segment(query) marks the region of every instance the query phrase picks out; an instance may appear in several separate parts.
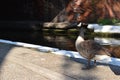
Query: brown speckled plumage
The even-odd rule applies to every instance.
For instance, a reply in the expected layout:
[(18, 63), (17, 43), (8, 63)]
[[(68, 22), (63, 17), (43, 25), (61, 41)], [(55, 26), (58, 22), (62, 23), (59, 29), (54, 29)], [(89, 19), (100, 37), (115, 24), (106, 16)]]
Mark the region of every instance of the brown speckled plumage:
[(88, 40), (84, 41), (78, 44), (80, 45), (77, 46), (77, 50), (80, 52), (81, 56), (85, 57), (83, 58), (91, 59), (95, 57), (95, 55), (102, 55), (107, 54), (105, 49), (98, 43), (93, 40)]
[(99, 59), (94, 57), (96, 57), (96, 55), (100, 55), (100, 56), (104, 55), (108, 56), (106, 55), (110, 55), (105, 48), (98, 43), (93, 40), (84, 40), (84, 32), (87, 30), (83, 27), (80, 28), (80, 33), (76, 41), (75, 45), (77, 50), (80, 54), (81, 56), (87, 59), (88, 59), (88, 66), (90, 66), (90, 60), (93, 59), (95, 60), (95, 62), (96, 64), (96, 60)]

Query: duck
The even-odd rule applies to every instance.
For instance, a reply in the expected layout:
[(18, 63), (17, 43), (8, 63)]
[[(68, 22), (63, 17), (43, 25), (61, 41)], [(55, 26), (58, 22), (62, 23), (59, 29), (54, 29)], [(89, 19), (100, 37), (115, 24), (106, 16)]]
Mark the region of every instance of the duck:
[(96, 66), (96, 60), (101, 60), (106, 58), (110, 58), (111, 54), (109, 53), (107, 49), (106, 49), (101, 45), (97, 42), (93, 40), (87, 40), (83, 39), (85, 38), (85, 33), (88, 29), (87, 26), (89, 26), (83, 23), (82, 23), (78, 25), (79, 29), (79, 34), (75, 42), (75, 45), (76, 49), (81, 56), (86, 59), (87, 59), (87, 64), (86, 68), (90, 68), (91, 66), (90, 62), (92, 61), (90, 60), (94, 60), (94, 66)]

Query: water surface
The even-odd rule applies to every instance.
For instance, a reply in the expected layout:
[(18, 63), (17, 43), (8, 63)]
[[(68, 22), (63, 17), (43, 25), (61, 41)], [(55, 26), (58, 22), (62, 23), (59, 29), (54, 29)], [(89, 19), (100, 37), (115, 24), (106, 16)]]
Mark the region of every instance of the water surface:
[[(31, 31), (1, 31), (0, 34), (0, 39), (2, 39), (14, 41), (23, 42), (33, 44), (39, 45), (52, 47), (57, 48), (64, 50), (69, 50), (76, 51), (75, 46), (74, 44), (77, 37), (77, 33), (75, 36), (75, 34), (71, 35), (73, 34), (60, 35), (50, 34), (49, 33), (47, 34), (41, 33), (43, 32)], [(114, 55), (112, 56), (119, 57), (120, 57), (120, 38), (105, 38), (94, 37), (90, 38), (91, 40), (92, 39), (98, 42), (102, 45), (108, 49), (113, 52)], [(88, 39), (90, 39), (88, 38), (86, 38)]]

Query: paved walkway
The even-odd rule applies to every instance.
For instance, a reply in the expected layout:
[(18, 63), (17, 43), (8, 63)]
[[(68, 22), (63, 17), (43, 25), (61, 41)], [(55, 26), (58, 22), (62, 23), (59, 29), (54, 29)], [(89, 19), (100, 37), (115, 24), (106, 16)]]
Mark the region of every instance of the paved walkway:
[(99, 65), (96, 67), (92, 68), (88, 70), (85, 70), (81, 68), (84, 67), (84, 60), (70, 58), (63, 56), (57, 55), (50, 53), (44, 53), (34, 49), (26, 48), (12, 45), (8, 44), (0, 43), (0, 80), (120, 80), (120, 67), (104, 65)]

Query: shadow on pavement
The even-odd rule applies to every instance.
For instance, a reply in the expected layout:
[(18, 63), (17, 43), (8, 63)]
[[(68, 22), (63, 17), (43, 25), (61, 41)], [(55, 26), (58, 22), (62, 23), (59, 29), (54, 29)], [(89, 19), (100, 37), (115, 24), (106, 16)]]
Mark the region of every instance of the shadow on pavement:
[[(112, 72), (116, 75), (120, 75), (120, 67), (118, 66), (110, 65), (103, 63), (101, 63), (97, 62), (97, 65), (100, 65), (109, 66)], [(70, 60), (83, 64), (85, 67), (87, 64), (87, 60), (80, 59), (74, 58), (70, 58)], [(91, 69), (95, 68), (96, 67), (91, 67)], [(90, 63), (93, 65), (93, 62)], [(85, 70), (84, 68), (83, 70)]]
[(120, 67), (116, 66), (112, 66), (111, 64), (110, 68), (112, 71), (112, 73), (113, 71), (115, 75), (120, 75)]
[[(65, 64), (63, 66), (64, 70), (64, 74), (65, 74), (70, 77), (74, 79), (75, 80), (99, 80), (99, 79), (96, 75), (92, 74), (96, 69), (96, 68), (89, 69), (87, 70), (83, 70), (82, 67), (84, 67), (86, 65), (86, 61), (81, 59), (71, 58), (65, 58)], [(67, 80), (66, 78), (65, 80)]]
[(8, 54), (9, 52), (14, 46), (12, 45), (1, 43), (0, 44), (0, 70), (2, 67), (3, 62), (4, 64), (5, 58)]

